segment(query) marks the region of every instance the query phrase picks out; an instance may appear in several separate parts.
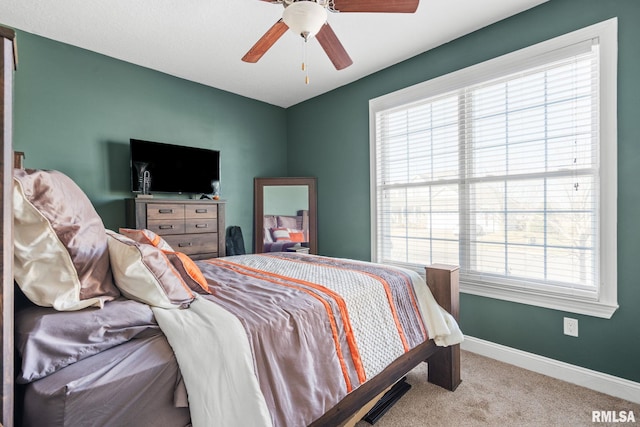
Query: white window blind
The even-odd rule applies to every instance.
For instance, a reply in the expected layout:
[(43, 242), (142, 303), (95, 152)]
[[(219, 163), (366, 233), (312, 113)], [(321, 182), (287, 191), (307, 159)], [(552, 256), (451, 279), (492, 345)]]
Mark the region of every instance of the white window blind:
[(373, 108), (372, 113), (374, 138), (372, 208), (375, 261), (410, 266), (438, 263), (459, 265), (461, 281), (475, 289), (513, 289), (526, 294), (538, 293), (553, 297), (593, 301), (601, 300), (601, 207), (600, 50), (600, 37), (592, 37), (512, 62), (509, 66), (474, 75), (471, 79), (446, 92), (434, 90), (427, 97), (387, 108)]

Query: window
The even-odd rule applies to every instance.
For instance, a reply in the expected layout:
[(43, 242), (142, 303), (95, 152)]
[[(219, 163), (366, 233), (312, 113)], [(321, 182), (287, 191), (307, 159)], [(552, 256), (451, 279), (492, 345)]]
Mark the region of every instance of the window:
[(426, 263), (459, 264), (462, 292), (609, 318), (617, 308), (616, 245), (617, 162), (616, 102), (617, 21), (613, 19), (504, 56), (370, 101), (371, 141), (372, 251), (374, 261), (418, 268)]

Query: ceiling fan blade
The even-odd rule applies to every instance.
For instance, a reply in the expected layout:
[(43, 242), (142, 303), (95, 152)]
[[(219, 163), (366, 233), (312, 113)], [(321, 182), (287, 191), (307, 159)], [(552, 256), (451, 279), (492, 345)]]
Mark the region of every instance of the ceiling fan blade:
[(412, 13), (416, 11), (419, 4), (419, 0), (333, 0), (334, 5), (333, 9), (340, 12), (373, 12), (396, 13)]
[(280, 19), (265, 33), (245, 55), (241, 60), (245, 62), (254, 63), (258, 61), (272, 46), (288, 29), (288, 26)]
[(351, 65), (353, 62), (334, 32), (328, 23), (325, 23), (316, 36), (316, 38), (337, 70), (343, 69)]

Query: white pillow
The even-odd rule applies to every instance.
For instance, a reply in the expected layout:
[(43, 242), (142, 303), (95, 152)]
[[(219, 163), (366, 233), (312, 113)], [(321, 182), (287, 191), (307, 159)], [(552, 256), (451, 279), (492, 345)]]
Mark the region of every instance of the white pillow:
[(68, 176), (56, 171), (15, 169), (14, 174), (13, 202), (14, 208), (14, 278), (24, 293), (33, 303), (42, 306), (49, 306), (61, 311), (76, 310), (91, 306), (103, 307), (104, 302), (118, 297), (119, 293), (113, 282), (109, 261), (104, 225), (84, 192)]
[(271, 229), (272, 236), (274, 241), (277, 242), (288, 242), (290, 241), (290, 237), (289, 230), (286, 228), (273, 228), (275, 229)]
[(118, 232), (123, 235), (130, 238), (139, 243), (149, 244), (158, 248), (165, 251), (173, 251), (173, 248), (160, 236), (154, 232), (150, 230), (146, 229), (137, 229), (119, 228)]
[(166, 256), (162, 250), (151, 245), (137, 242), (123, 235), (107, 230), (109, 252), (114, 279), (117, 286), (123, 294), (129, 298), (160, 308), (187, 308), (195, 296), (188, 285)]

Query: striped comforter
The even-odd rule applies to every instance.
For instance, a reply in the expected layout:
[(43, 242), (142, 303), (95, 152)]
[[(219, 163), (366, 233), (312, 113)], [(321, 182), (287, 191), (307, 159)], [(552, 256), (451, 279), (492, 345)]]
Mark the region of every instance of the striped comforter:
[[(273, 424), (277, 426), (306, 426), (341, 400), (348, 393), (377, 374), (398, 357), (429, 338), (442, 346), (461, 342), (462, 336), (454, 320), (436, 304), (425, 283), (413, 272), (369, 263), (293, 253), (271, 253), (220, 258), (197, 262), (215, 293), (204, 297), (237, 318), (244, 328), (253, 360), (253, 369)], [(207, 352), (207, 343), (200, 340), (190, 340), (201, 347), (187, 350), (191, 352)], [(185, 381), (190, 394), (190, 385), (185, 375)]]

